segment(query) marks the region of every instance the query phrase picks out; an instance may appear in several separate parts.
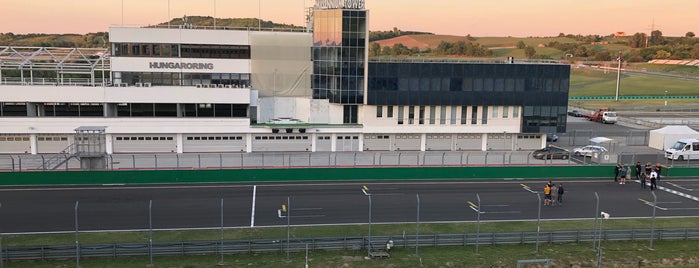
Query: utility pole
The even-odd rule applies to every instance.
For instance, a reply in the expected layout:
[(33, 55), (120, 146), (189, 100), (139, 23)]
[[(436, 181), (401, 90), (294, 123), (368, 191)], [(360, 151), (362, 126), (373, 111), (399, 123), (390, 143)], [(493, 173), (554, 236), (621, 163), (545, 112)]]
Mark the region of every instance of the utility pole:
[(621, 64), (623, 60), (621, 51), (619, 51), (619, 54), (617, 59), (618, 63), (617, 74), (616, 88), (615, 101), (618, 101), (619, 97), (620, 78), (620, 76)]

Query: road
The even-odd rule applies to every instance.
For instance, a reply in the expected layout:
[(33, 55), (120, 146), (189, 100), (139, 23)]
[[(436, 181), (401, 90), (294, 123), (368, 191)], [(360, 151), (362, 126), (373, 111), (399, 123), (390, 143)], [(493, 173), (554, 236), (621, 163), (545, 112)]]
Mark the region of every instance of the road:
[[(368, 218), (368, 198), (361, 191), (361, 185), (367, 185), (372, 195), (372, 223), (416, 222), (416, 194), (420, 195), (420, 222), (448, 222), (475, 221), (476, 213), (468, 207), (467, 202), (477, 203), (476, 194), (480, 195), (482, 215), (480, 220), (536, 220), (538, 203), (536, 195), (523, 189), (522, 182), (536, 191), (542, 190), (546, 180), (522, 181), (503, 181), (416, 181), (325, 183), (184, 185), (168, 185), (141, 187), (122, 186), (23, 188), (6, 188), (0, 190), (0, 229), (2, 233), (75, 231), (76, 200), (78, 204), (78, 227), (80, 231), (149, 229), (149, 201), (152, 200), (152, 220), (154, 229), (201, 228), (220, 228), (221, 198), (224, 200), (224, 227), (244, 227), (283, 226), (287, 221), (278, 217), (277, 210), (290, 197), (291, 225), (367, 223)], [(652, 208), (646, 201), (653, 201), (650, 191), (641, 189), (638, 183), (619, 185), (610, 180), (577, 180), (563, 181), (566, 190), (563, 206), (542, 207), (541, 219), (563, 219), (592, 218), (595, 214), (595, 191), (599, 194), (600, 210), (609, 213), (614, 217), (650, 217)], [(660, 182), (661, 189), (657, 191), (658, 207), (656, 212), (659, 217), (676, 216), (699, 216), (699, 200), (696, 193), (699, 189), (699, 180), (668, 178)]]

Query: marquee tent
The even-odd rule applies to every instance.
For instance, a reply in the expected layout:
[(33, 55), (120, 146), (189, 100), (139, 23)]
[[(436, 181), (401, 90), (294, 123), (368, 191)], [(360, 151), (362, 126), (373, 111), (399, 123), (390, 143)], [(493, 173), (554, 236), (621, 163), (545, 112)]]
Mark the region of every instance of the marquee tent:
[(680, 139), (693, 138), (699, 139), (699, 132), (692, 129), (687, 126), (667, 126), (662, 128), (650, 131), (649, 140), (649, 147), (661, 150), (665, 150), (667, 148), (672, 146), (676, 141)]

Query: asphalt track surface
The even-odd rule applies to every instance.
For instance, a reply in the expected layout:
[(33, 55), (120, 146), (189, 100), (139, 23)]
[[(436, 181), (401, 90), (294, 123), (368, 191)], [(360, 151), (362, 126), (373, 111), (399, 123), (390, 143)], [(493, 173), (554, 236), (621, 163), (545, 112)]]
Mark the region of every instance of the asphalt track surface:
[[(348, 183), (238, 184), (133, 186), (119, 186), (24, 188), (0, 188), (0, 233), (45, 232), (69, 232), (75, 230), (75, 206), (78, 201), (78, 230), (83, 231), (110, 230), (149, 230), (149, 204), (152, 199), (152, 223), (154, 229), (217, 228), (221, 226), (221, 198), (223, 202), (224, 228), (245, 227), (284, 226), (287, 220), (278, 216), (278, 209), (290, 198), (291, 225), (347, 224), (364, 224), (368, 222), (368, 198), (360, 189), (366, 184), (372, 197), (372, 223), (416, 223), (418, 193), (420, 200), (420, 223), (476, 221), (476, 212), (469, 207), (468, 202), (477, 203), (477, 193), (481, 200), (482, 220), (537, 220), (538, 196), (523, 188), (522, 184), (529, 186), (532, 191), (542, 192), (546, 180), (503, 181), (407, 181)], [(599, 208), (617, 218), (651, 216), (653, 197), (648, 189), (642, 190), (638, 182), (620, 185), (610, 180), (581, 180), (553, 181), (565, 184), (564, 205), (541, 208), (541, 219), (590, 219), (596, 216), (596, 191), (599, 196)], [(656, 192), (658, 201), (656, 213), (658, 217), (685, 216), (699, 216), (699, 179), (666, 178), (662, 179)]]

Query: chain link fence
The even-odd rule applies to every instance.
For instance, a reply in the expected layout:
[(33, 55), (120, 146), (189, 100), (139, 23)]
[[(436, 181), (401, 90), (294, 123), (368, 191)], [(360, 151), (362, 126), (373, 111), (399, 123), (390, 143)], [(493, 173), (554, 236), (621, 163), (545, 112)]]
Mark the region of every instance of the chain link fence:
[(369, 237), (363, 236), (308, 238), (278, 239), (234, 240), (221, 240), (137, 243), (87, 244), (66, 245), (24, 246), (2, 247), (2, 261), (25, 260), (42, 260), (99, 257), (155, 256), (177, 256), (211, 254), (243, 254), (273, 252), (303, 252), (307, 246), (309, 250), (352, 250), (357, 251), (370, 249), (376, 250), (385, 248), (386, 241), (393, 240), (395, 248), (435, 247), (440, 246), (463, 246), (550, 243), (575, 243), (599, 241), (646, 241), (651, 239), (668, 241), (675, 240), (692, 240), (699, 239), (699, 228), (667, 228), (663, 229), (631, 229), (591, 230), (511, 232), (448, 234), (398, 235), (382, 235)]

